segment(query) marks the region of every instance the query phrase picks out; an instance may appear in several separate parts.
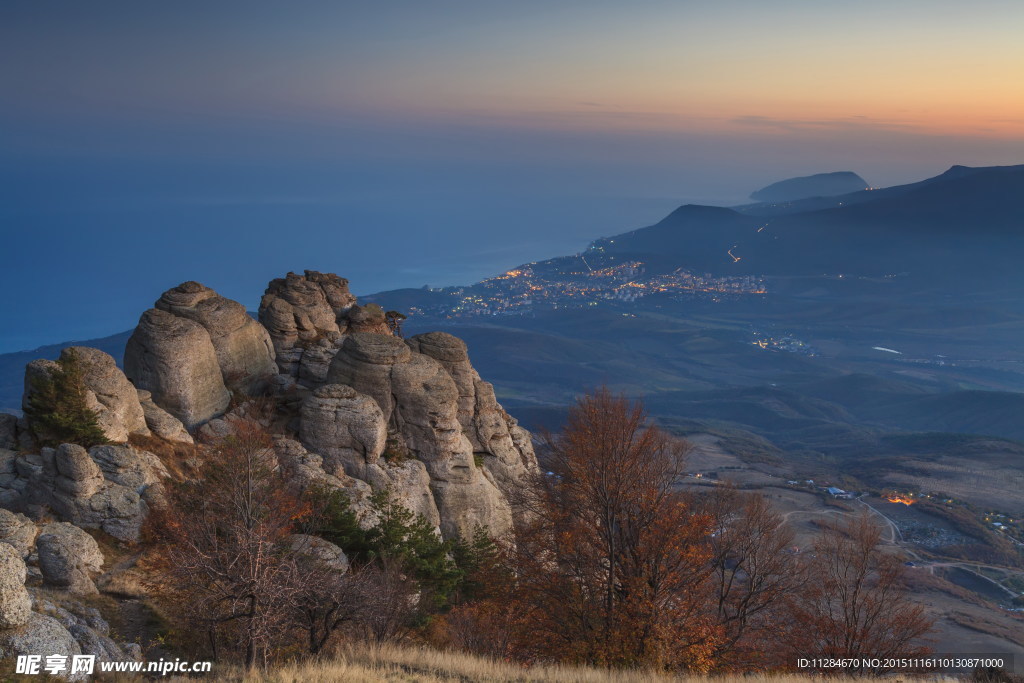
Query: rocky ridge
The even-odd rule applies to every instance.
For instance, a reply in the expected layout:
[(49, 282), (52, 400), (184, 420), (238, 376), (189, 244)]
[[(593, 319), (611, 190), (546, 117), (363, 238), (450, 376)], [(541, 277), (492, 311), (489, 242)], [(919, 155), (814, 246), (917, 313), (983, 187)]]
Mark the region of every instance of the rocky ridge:
[[(75, 600), (119, 584), (95, 539), (104, 534), (122, 545), (136, 542), (149, 511), (163, 504), (163, 484), (172, 474), (147, 443), (185, 444), (201, 453), (201, 443), (229, 436), (243, 421), (256, 421), (273, 432), (277, 462), (301, 484), (343, 491), (364, 527), (375, 523), (371, 497), (379, 490), (423, 517), (445, 538), (468, 538), (481, 526), (497, 537), (510, 531), (515, 519), (514, 492), (537, 468), (530, 435), (496, 403), (493, 387), (472, 368), (465, 343), (449, 334), (433, 333), (404, 339), (394, 334), (379, 306), (360, 307), (343, 277), (310, 271), (271, 281), (262, 300), (257, 321), (248, 315), (243, 306), (194, 281), (167, 290), (141, 318), (127, 345), (123, 373), (109, 354), (83, 346), (67, 349), (80, 366), (86, 402), (108, 442), (88, 448), (70, 442), (41, 448), (30, 418), (0, 415), (0, 657), (41, 647), (55, 653), (91, 653), (126, 659), (137, 650), (109, 639), (109, 627)], [(321, 539), (296, 536), (295, 541), (320, 562), (344, 572), (348, 563), (341, 550)], [(57, 368), (53, 361), (37, 360), (26, 366), (25, 402), (41, 376)], [(68, 597), (58, 604), (38, 592), (40, 586)]]

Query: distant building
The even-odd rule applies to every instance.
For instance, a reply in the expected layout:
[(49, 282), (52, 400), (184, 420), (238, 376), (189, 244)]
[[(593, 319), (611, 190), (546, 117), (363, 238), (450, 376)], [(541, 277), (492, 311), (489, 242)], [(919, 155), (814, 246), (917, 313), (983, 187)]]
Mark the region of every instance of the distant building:
[(849, 498), (853, 495), (844, 490), (833, 486), (831, 486), (826, 488), (826, 491), (832, 496), (836, 498)]

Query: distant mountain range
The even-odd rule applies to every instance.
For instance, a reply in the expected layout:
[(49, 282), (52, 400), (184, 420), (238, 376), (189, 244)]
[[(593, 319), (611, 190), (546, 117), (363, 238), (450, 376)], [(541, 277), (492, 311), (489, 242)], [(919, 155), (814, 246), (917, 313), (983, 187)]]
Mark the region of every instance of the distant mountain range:
[(784, 202), (816, 197), (826, 197), (844, 194), (869, 189), (868, 183), (857, 174), (849, 171), (842, 172), (822, 173), (809, 176), (793, 178), (777, 182), (750, 194), (750, 198), (760, 202)]

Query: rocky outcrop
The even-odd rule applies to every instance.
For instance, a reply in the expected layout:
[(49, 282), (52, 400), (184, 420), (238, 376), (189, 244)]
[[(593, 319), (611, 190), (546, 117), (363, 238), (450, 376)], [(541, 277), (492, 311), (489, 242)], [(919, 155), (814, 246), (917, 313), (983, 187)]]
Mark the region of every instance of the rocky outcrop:
[(0, 508), (0, 544), (6, 544), (13, 548), (21, 558), (28, 558), (35, 543), (37, 529), (34, 523), (24, 515)]
[(345, 335), (358, 332), (390, 333), (383, 311), (378, 305), (359, 306), (348, 288), (348, 281), (333, 274), (305, 271), (304, 275), (289, 273), (285, 278), (275, 279), (269, 285), (260, 304), (259, 319), (270, 333), (277, 356), (277, 362), (281, 372), (294, 377), (306, 386), (316, 386), (325, 381), (328, 368)]
[[(436, 507), (440, 529), (446, 537), (469, 537), (478, 525), (489, 528), (497, 536), (512, 529), (511, 507), (488, 471), (476, 466), (473, 446), (460, 421), (461, 414), (469, 425), (475, 417), (469, 399), (475, 400), (475, 389), (462, 400), (460, 388), (451, 372), (435, 358), (418, 351), (418, 344), (407, 344), (394, 336), (355, 332), (346, 337), (328, 372), (328, 385), (316, 390), (303, 404), (301, 437), (307, 448), (323, 454), (327, 462), (336, 457), (351, 475), (366, 479), (374, 488), (416, 492), (425, 475), (434, 506), (423, 505), (416, 495), (411, 502), (429, 519), (433, 518), (432, 507)], [(350, 428), (353, 424), (365, 425), (360, 439)], [(380, 434), (387, 433), (383, 450), (380, 446)], [(373, 399), (377, 410), (367, 404), (366, 397)], [(470, 367), (465, 373), (476, 376)]]
[(277, 373), (274, 349), (268, 331), (249, 315), (241, 304), (225, 297), (197, 282), (189, 281), (165, 292), (155, 304), (156, 308), (193, 321), (205, 328), (211, 340), (224, 382), (229, 389), (240, 390), (249, 395), (255, 395), (263, 391), (269, 378)]
[(52, 523), (43, 527), (37, 541), (37, 548), (40, 569), (46, 584), (73, 594), (86, 595), (98, 593), (92, 576), (98, 574), (103, 566), (104, 559), (95, 540), (87, 533), (73, 524), (65, 523)]
[(337, 320), (357, 301), (348, 288), (348, 281), (333, 274), (325, 274), (314, 271), (305, 271), (304, 276), (289, 272), (285, 277), (271, 281), (261, 301), (259, 312), (259, 320), (270, 334), (277, 357), (278, 366), (283, 374), (298, 376), (305, 348), (320, 347), (325, 353), (342, 334)]
[(28, 621), (31, 610), (31, 598), (25, 587), (26, 573), (26, 567), (24, 561), (18, 552), (9, 545), (0, 543), (0, 629), (7, 629), (23, 625)]
[(15, 451), (0, 449), (0, 507), (10, 509), (18, 509), (23, 497), (25, 487), (27, 482), (19, 476), (17, 465), (18, 455)]
[[(81, 371), (86, 406), (95, 412), (98, 425), (108, 440), (119, 443), (127, 442), (130, 433), (149, 435), (143, 412), (134, 387), (117, 365), (113, 357), (98, 349), (86, 347), (68, 347), (61, 352), (61, 364), (74, 357)], [(25, 389), (23, 406), (27, 407), (39, 380), (57, 370), (61, 365), (57, 362), (39, 359), (26, 366)]]
[(95, 446), (92, 450), (104, 464), (105, 471), (89, 451), (75, 444), (62, 444), (58, 449), (45, 448), (38, 454), (18, 455), (15, 460), (17, 478), (9, 490), (19, 494), (11, 503), (36, 518), (51, 510), (62, 520), (87, 528), (98, 528), (121, 540), (137, 541), (141, 526), (149, 510), (146, 499), (154, 495), (150, 491), (154, 484), (166, 474), (158, 460), (151, 454), (126, 446)]
[(142, 408), (146, 423), (152, 433), (166, 440), (190, 444), (194, 443), (193, 438), (180, 420), (158, 406), (152, 399), (151, 392), (141, 389), (137, 389), (137, 394)]
[(361, 527), (369, 528), (375, 525), (378, 520), (371, 504), (372, 488), (367, 482), (350, 476), (340, 469), (335, 469), (335, 474), (328, 473), (323, 466), (323, 458), (318, 454), (309, 452), (297, 441), (284, 437), (277, 437), (275, 441), (275, 451), (280, 465), (288, 471), (292, 481), (297, 483), (303, 491), (312, 487), (343, 493), (348, 502), (350, 511), (354, 513)]
[(376, 401), (368, 395), (362, 394), (350, 386), (339, 384), (329, 384), (314, 390), (302, 403), (300, 437), (306, 448), (323, 456), (325, 470), (333, 475), (342, 472), (361, 478), (365, 477), (365, 466), (378, 464), (385, 450), (387, 438), (387, 429), (384, 415)]
[(143, 314), (137, 327), (127, 342), (124, 362), (126, 375), (137, 388), (150, 391), (154, 402), (191, 429), (224, 412), (230, 401), (230, 394), (225, 386), (215, 348), (207, 330), (197, 322), (159, 309), (150, 309)]
[(490, 474), (504, 496), (509, 500), (514, 500), (528, 477), (537, 472), (537, 463), (530, 434), (498, 404), (491, 384), (482, 380), (470, 362), (465, 342), (449, 334), (434, 332), (415, 336), (408, 342), (411, 348), (438, 361), (451, 376), (458, 390), (458, 420), (464, 434), (469, 438), (475, 457)]

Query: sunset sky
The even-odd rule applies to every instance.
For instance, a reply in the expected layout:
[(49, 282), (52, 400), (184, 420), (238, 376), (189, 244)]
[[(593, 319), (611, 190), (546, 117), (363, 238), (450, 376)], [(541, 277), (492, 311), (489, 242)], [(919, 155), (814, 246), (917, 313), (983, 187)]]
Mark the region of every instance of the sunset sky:
[(6, 318), (24, 321), (0, 335), (0, 352), (127, 329), (163, 289), (195, 278), (253, 307), (269, 278), (306, 267), (334, 271), (352, 279), (354, 291), (468, 282), (527, 260), (578, 250), (593, 238), (653, 223), (681, 202), (737, 203), (763, 185), (791, 176), (834, 170), (854, 170), (879, 187), (939, 174), (951, 165), (1024, 164), (1024, 3), (1013, 1), (728, 2), (561, 0), (502, 2), (134, 2), (7, 2), (0, 6), (0, 218), (8, 250), (23, 256), (0, 270)]

